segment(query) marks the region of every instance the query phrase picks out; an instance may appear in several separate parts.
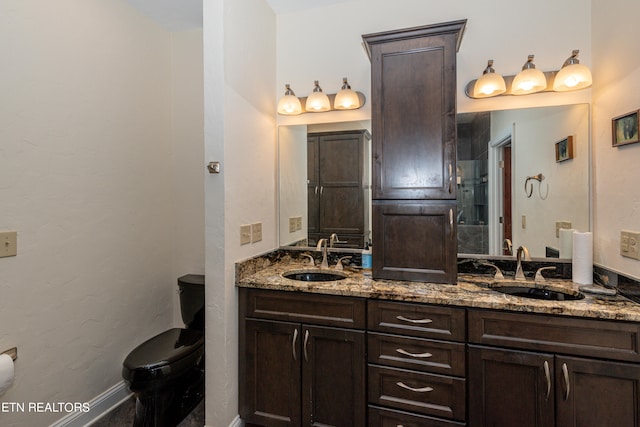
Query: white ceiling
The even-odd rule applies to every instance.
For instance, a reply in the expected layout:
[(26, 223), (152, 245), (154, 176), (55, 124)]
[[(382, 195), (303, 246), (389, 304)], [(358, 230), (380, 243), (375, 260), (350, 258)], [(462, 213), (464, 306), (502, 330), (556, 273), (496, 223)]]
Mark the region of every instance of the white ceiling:
[[(128, 2), (142, 13), (150, 18), (169, 31), (183, 31), (202, 27), (202, 0), (125, 0)], [(266, 0), (276, 14), (295, 12), (328, 6), (329, 5), (348, 2), (352, 0)]]

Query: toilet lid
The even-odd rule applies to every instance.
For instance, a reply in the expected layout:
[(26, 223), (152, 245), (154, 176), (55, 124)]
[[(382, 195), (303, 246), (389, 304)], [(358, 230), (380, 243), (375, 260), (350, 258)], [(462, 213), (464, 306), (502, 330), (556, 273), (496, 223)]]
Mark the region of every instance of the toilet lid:
[(192, 363), (180, 363), (192, 357), (200, 357), (203, 353), (204, 337), (202, 331), (190, 329), (172, 328), (153, 337), (136, 347), (125, 359), (123, 363), (123, 374), (127, 380), (150, 379), (170, 374), (176, 374), (179, 367), (192, 365)]

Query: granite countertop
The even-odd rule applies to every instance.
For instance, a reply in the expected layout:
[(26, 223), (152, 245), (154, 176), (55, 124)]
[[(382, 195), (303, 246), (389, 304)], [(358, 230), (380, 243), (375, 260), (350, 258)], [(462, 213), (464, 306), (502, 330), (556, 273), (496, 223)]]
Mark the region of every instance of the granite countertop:
[[(264, 261), (257, 266), (252, 262), (249, 267), (240, 263), (236, 268), (236, 283), (238, 287), (336, 295), (464, 307), (502, 310), (590, 318), (631, 321), (640, 321), (640, 305), (619, 295), (612, 297), (597, 296), (585, 293), (585, 299), (565, 301), (548, 301), (508, 295), (489, 289), (489, 284), (494, 281), (493, 276), (468, 274), (459, 274), (457, 285), (373, 279), (365, 275), (361, 271), (347, 268), (341, 272), (347, 276), (344, 280), (324, 282), (305, 282), (284, 278), (282, 274), (288, 272), (309, 270), (335, 272), (333, 268), (329, 270), (321, 270), (317, 267), (311, 267), (300, 260), (285, 258), (274, 262)], [(568, 280), (556, 279), (546, 279), (545, 288), (566, 290), (575, 293), (581, 286)], [(531, 286), (534, 280), (528, 279)]]

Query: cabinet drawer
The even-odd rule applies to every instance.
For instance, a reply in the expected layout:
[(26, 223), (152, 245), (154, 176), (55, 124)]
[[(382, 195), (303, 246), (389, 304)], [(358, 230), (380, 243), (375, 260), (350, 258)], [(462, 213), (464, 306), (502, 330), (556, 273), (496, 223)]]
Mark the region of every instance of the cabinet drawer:
[(423, 414), (459, 420), (464, 420), (466, 408), (465, 383), (464, 379), (418, 372), (394, 368), (387, 368), (370, 365), (368, 369), (369, 386), (368, 387), (370, 403)]
[(431, 306), (427, 305), (370, 300), (368, 304), (368, 330), (415, 336), (425, 338), (431, 338), (464, 342), (466, 337), (465, 324), (465, 310), (456, 308)]
[(446, 342), (376, 333), (368, 333), (368, 359), (370, 363), (456, 376), (465, 376), (465, 345), (461, 343)]
[(369, 406), (369, 427), (452, 427), (465, 426), (467, 423), (448, 420), (443, 420), (421, 415), (395, 410), (384, 409), (373, 406)]
[(296, 322), (318, 325), (333, 326), (358, 329), (364, 329), (366, 324), (365, 318), (366, 312), (364, 300), (340, 296), (333, 296), (272, 291), (240, 289), (240, 306), (245, 308), (244, 316), (248, 317)]
[(557, 317), (548, 316), (475, 310), (469, 310), (469, 341), (472, 343), (575, 355), (604, 358), (627, 361), (640, 361), (640, 325), (633, 323)]

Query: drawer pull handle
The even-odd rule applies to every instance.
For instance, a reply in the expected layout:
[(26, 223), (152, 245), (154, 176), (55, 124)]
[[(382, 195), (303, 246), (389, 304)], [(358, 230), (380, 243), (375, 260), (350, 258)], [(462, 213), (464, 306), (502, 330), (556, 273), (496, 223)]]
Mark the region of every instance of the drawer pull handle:
[(545, 377), (547, 385), (547, 389), (546, 393), (545, 400), (548, 400), (549, 396), (550, 396), (551, 386), (550, 372), (549, 365), (548, 361), (545, 361), (544, 364)]
[(453, 178), (452, 165), (453, 164), (449, 163), (449, 187), (448, 192), (451, 194), (453, 190)]
[(568, 369), (566, 363), (563, 363), (562, 367), (563, 377), (564, 375), (565, 387), (566, 387), (565, 392), (564, 401), (568, 400), (570, 393), (570, 383)]
[(294, 331), (292, 342), (292, 349), (293, 357), (294, 361), (297, 361), (296, 346), (296, 344), (298, 333), (297, 327)]
[(396, 319), (407, 322), (411, 323), (422, 324), (426, 324), (431, 323), (434, 321), (431, 319), (410, 319), (400, 315), (401, 316), (397, 316)]
[(402, 382), (397, 382), (396, 385), (400, 387), (414, 392), (421, 393), (430, 392), (434, 390), (432, 387), (415, 388), (408, 386)]
[(432, 354), (427, 352), (423, 353), (411, 353), (403, 349), (398, 348), (400, 349), (396, 349), (396, 353), (397, 352), (404, 355), (417, 358), (428, 358), (432, 357)]

